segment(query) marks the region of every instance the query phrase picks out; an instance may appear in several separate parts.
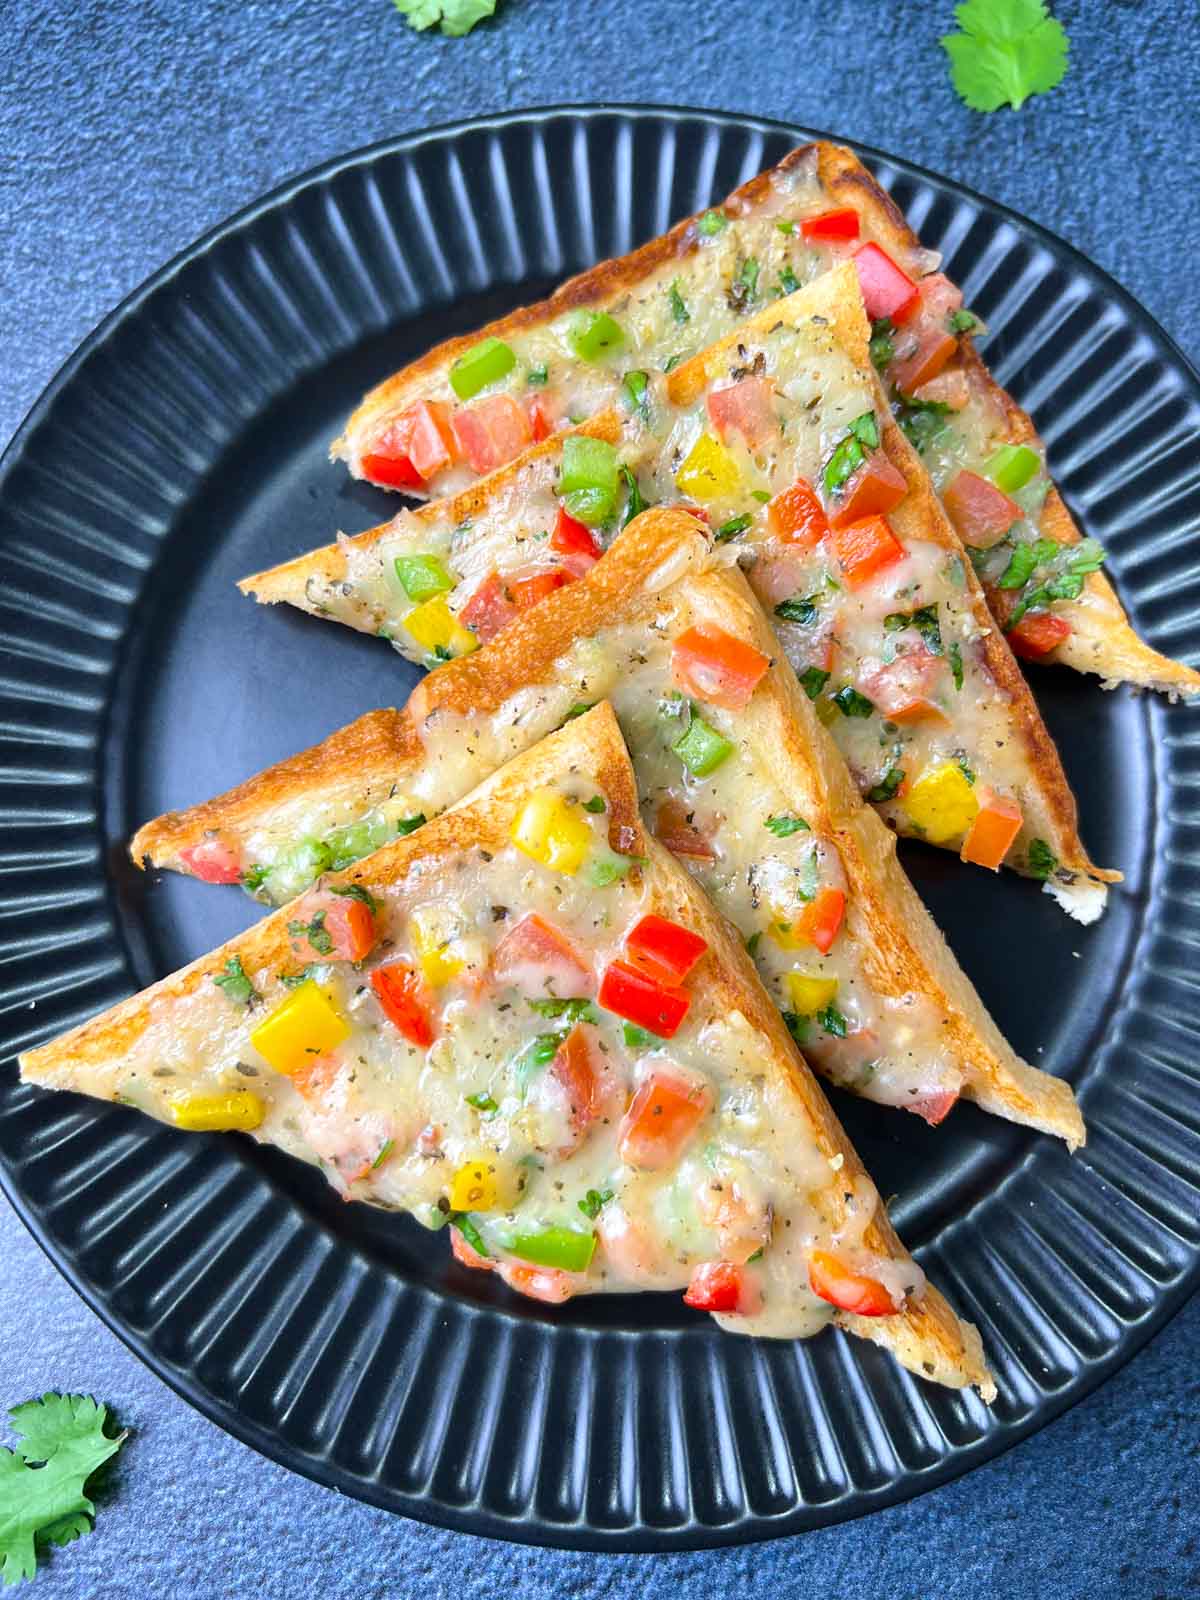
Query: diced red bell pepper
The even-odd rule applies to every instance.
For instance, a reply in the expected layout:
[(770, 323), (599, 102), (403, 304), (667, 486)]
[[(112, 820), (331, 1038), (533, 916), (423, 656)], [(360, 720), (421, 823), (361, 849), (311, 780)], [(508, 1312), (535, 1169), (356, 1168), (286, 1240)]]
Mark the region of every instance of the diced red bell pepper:
[(557, 422), (545, 398), (541, 394), (531, 398), (527, 403), (527, 409), (533, 441), (540, 442), (546, 439), (556, 430)]
[(712, 624), (702, 624), (688, 629), (674, 640), (671, 655), (671, 669), (674, 682), (692, 697), (732, 711), (744, 709), (770, 665), (770, 658), (744, 641)]
[(513, 1262), (498, 1263), (499, 1275), (509, 1287), (526, 1296), (550, 1304), (562, 1304), (574, 1296), (583, 1280), (581, 1275), (576, 1275), (554, 1268), (539, 1267)]
[(943, 1121), (957, 1102), (959, 1095), (958, 1090), (942, 1089), (919, 1096), (904, 1103), (905, 1109), (919, 1116), (931, 1126), (936, 1126)]
[[(349, 896), (338, 895), (332, 892), (305, 899), (301, 916), (308, 915), (311, 922), (314, 906), (325, 913), (322, 926), (333, 942), (332, 958), (352, 962), (364, 960), (376, 943), (376, 930), (373, 912), (365, 902)], [(298, 958), (307, 962), (321, 959), (321, 954), (305, 940), (294, 944)]]
[(444, 402), (419, 401), (407, 410), (402, 421), (407, 421), (408, 429), (407, 455), (415, 469), (426, 482), (452, 462), (454, 455), (454, 440), (450, 422), (450, 405)]
[(625, 939), (625, 949), (630, 961), (658, 982), (667, 985), (681, 985), (708, 949), (707, 941), (690, 930), (662, 916), (652, 913), (644, 916), (630, 929)]
[(617, 960), (610, 963), (603, 975), (598, 998), (600, 1006), (663, 1038), (671, 1038), (678, 1030), (690, 1007), (690, 996), (682, 989), (666, 987), (654, 981), (629, 963)]
[(600, 558), (602, 551), (589, 528), (571, 516), (561, 503), (558, 508), (555, 526), (550, 538), (550, 548), (564, 557), (564, 565), (577, 576), (581, 576)]
[(371, 975), (371, 985), (386, 1016), (410, 1042), (425, 1049), (433, 1042), (434, 1032), (431, 1001), (425, 985), (413, 967), (403, 960), (396, 960), (376, 968)]
[(901, 393), (911, 395), (916, 389), (937, 377), (957, 351), (957, 340), (946, 328), (944, 324), (927, 324), (923, 322), (915, 331), (917, 339), (915, 348), (909, 353), (891, 363), (888, 369), (888, 376)]
[(943, 405), (956, 412), (966, 408), (970, 400), (970, 384), (966, 373), (960, 365), (952, 369), (941, 373), (927, 382), (923, 382), (913, 392), (913, 398), (920, 402)]
[(873, 322), (887, 317), (897, 326), (915, 311), (921, 300), (916, 282), (877, 244), (868, 241), (853, 255), (867, 316)]
[(860, 216), (853, 208), (841, 208), (828, 211), (806, 219), (801, 224), (801, 234), (806, 238), (817, 240), (850, 239), (858, 238), (860, 231)]
[(622, 1160), (643, 1170), (657, 1171), (675, 1165), (713, 1104), (712, 1090), (707, 1084), (690, 1081), (662, 1072), (655, 1072), (641, 1084), (623, 1119), (619, 1135), (619, 1150)]
[(706, 402), (709, 419), (725, 443), (731, 434), (740, 434), (749, 449), (756, 450), (778, 431), (778, 422), (773, 408), (774, 386), (765, 376), (747, 376), (729, 386), (711, 391)]
[(945, 658), (933, 655), (924, 649), (905, 651), (891, 663), (860, 675), (857, 685), (886, 720), (901, 723), (914, 721), (927, 717), (946, 718), (931, 698), (946, 671)]
[(831, 526), (837, 529), (873, 516), (884, 516), (902, 502), (908, 493), (908, 484), (903, 474), (889, 459), (883, 450), (874, 450), (846, 483), (836, 502), (836, 507), (829, 518)]
[(833, 1252), (814, 1248), (809, 1258), (809, 1279), (811, 1289), (817, 1296), (842, 1309), (860, 1316), (894, 1315), (897, 1309), (885, 1285), (870, 1277), (854, 1272)]
[(528, 998), (588, 998), (595, 992), (595, 984), (591, 970), (566, 937), (551, 923), (536, 913), (529, 913), (502, 937), (493, 955), (492, 971), (497, 983), (512, 985)]
[(846, 583), (853, 589), (862, 587), (880, 573), (905, 557), (905, 549), (883, 516), (874, 516), (835, 530), (832, 537), (836, 554)]
[(942, 495), (943, 504), (952, 523), (964, 543), (976, 548), (987, 549), (999, 542), (1022, 515), (1020, 506), (988, 479), (965, 469), (959, 471), (946, 487)]
[(1073, 630), (1071, 624), (1064, 618), (1047, 613), (1029, 613), (1005, 634), (1015, 654), (1024, 659), (1036, 662), (1043, 660), (1067, 639)]
[(710, 863), (717, 858), (710, 842), (690, 819), (690, 813), (685, 803), (673, 797), (669, 797), (661, 802), (657, 812), (654, 831), (660, 843), (677, 857)]
[(537, 573), (523, 579), (510, 579), (507, 588), (518, 610), (523, 611), (538, 603), (559, 588), (571, 581), (571, 575), (561, 568)]
[(776, 496), (768, 505), (768, 523), (773, 534), (780, 539), (804, 548), (813, 548), (829, 533), (829, 523), (823, 506), (813, 486), (807, 479), (800, 476), (793, 485)]
[(842, 890), (824, 886), (811, 901), (807, 903), (792, 924), (792, 931), (796, 937), (814, 945), (822, 954), (827, 954), (837, 935), (843, 920), (846, 896)]
[(232, 884), (240, 881), (241, 871), (238, 857), (231, 847), (217, 837), (203, 838), (196, 846), (179, 851), (179, 858), (186, 870), (204, 882), (212, 884)]
[(586, 1029), (577, 1024), (560, 1046), (548, 1069), (566, 1092), (570, 1122), (576, 1136), (580, 1138), (601, 1111), (601, 1082)]
[(496, 572), (492, 572), (470, 598), (460, 614), (460, 621), (474, 633), (482, 643), (489, 643), (518, 615), (518, 607), (505, 581)]
[(372, 452), (362, 456), (360, 466), (364, 477), (376, 485), (395, 489), (418, 488), (423, 485), (424, 480), (407, 455)]
[(752, 1277), (743, 1267), (723, 1262), (701, 1263), (694, 1269), (684, 1297), (684, 1303), (696, 1309), (712, 1313), (739, 1314), (750, 1314), (761, 1307), (761, 1295)]
[(532, 441), (533, 431), (527, 415), (510, 395), (501, 394), (488, 396), (468, 406), (459, 406), (452, 415), (452, 427), (458, 450), (475, 472), (483, 474), (493, 471), (513, 460)]
[(982, 784), (977, 790), (979, 809), (969, 828), (960, 851), (962, 861), (998, 870), (1022, 826), (1023, 816), (1020, 806), (1012, 797), (999, 795)]
[(454, 1258), (463, 1266), (476, 1270), (491, 1271), (495, 1269), (496, 1262), (482, 1255), (471, 1246), (457, 1227), (451, 1226), (451, 1247)]

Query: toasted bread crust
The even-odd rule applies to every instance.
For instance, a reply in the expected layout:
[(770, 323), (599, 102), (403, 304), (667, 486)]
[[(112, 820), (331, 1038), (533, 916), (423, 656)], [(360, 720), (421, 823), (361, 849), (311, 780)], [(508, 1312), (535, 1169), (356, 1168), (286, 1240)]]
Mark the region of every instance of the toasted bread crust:
[(801, 292), (763, 310), (717, 344), (676, 368), (667, 381), (672, 402), (683, 406), (695, 401), (709, 380), (727, 367), (729, 352), (748, 337), (765, 335), (782, 321), (795, 325), (818, 316), (831, 326), (842, 350), (874, 392), (877, 415), (886, 419), (881, 440), (884, 451), (906, 480), (909, 493), (888, 518), (902, 539), (929, 541), (960, 557), (986, 669), (1009, 702), (1011, 726), (1032, 781), (1023, 801), (1028, 815), (1036, 812), (1037, 832), (1049, 842), (1064, 871), (1099, 885), (1119, 881), (1122, 874), (1094, 866), (1079, 837), (1076, 806), (1057, 752), (1024, 677), (1004, 637), (992, 618), (980, 582), (917, 454), (894, 421), (868, 353), (870, 331), (852, 267), (847, 265), (822, 276)]
[[(641, 827), (632, 769), (612, 709), (605, 702), (512, 761), (451, 810), (432, 820), (419, 834), (397, 840), (328, 882), (361, 885), (370, 893), (402, 880), (413, 864), (468, 849), (505, 847), (513, 814), (530, 790), (570, 771), (583, 770), (596, 781), (609, 800), (609, 837), (613, 847), (645, 857), (644, 877), (657, 908), (666, 916), (682, 917), (709, 942), (704, 981), (718, 1016), (740, 1013), (764, 1040), (763, 1068), (788, 1086), (822, 1156), (839, 1163), (820, 1202), (835, 1229), (848, 1219), (847, 1194), (853, 1198), (854, 1181), (867, 1182), (862, 1165), (762, 987), (742, 946), (681, 868)], [(56, 1087), (75, 1087), (88, 1071), (123, 1054), (148, 1026), (153, 1012), (188, 994), (238, 955), (249, 972), (288, 960), (290, 950), (286, 907), (209, 955), (54, 1042), (20, 1058), (24, 1080)], [(890, 1348), (910, 1369), (953, 1387), (975, 1384), (988, 1400), (996, 1391), (983, 1360), (976, 1330), (960, 1323), (940, 1294), (930, 1286), (922, 1298), (890, 1318), (866, 1319), (836, 1313), (837, 1322)], [(903, 1264), (910, 1260), (880, 1204), (864, 1236), (865, 1248)]]
[[(1085, 1139), (1083, 1124), (1069, 1086), (1025, 1064), (1008, 1046), (896, 861), (894, 837), (860, 796), (827, 730), (802, 690), (746, 581), (738, 570), (707, 571), (710, 550), (700, 523), (680, 510), (651, 509), (634, 520), (585, 579), (558, 591), (513, 623), (500, 640), (425, 677), (403, 710), (373, 713), (303, 755), (284, 762), (215, 800), (146, 825), (133, 840), (135, 856), (147, 853), (159, 866), (170, 866), (210, 828), (235, 835), (256, 825), (270, 810), (319, 786), (322, 792), (367, 777), (385, 784), (401, 781), (424, 762), (421, 729), (441, 717), (484, 719), (496, 713), (515, 693), (549, 679), (574, 643), (616, 623), (651, 617), (665, 605), (684, 608), (695, 621), (708, 620), (752, 644), (773, 663), (742, 717), (742, 730), (799, 812), (838, 846), (851, 887), (847, 924), (867, 958), (869, 975), (879, 994), (897, 999), (919, 992), (937, 1006), (965, 1076), (964, 1094), (990, 1112), (1059, 1135), (1073, 1148)], [(661, 576), (665, 571), (675, 580), (664, 592)]]

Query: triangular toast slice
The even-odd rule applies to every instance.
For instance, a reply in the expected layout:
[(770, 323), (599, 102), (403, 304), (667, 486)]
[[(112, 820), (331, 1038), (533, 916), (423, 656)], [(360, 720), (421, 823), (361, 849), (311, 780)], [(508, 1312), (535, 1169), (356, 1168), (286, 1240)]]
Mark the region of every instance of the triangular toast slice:
[(499, 1270), (514, 1288), (553, 1302), (584, 1292), (686, 1287), (689, 1301), (738, 1331), (796, 1338), (833, 1321), (890, 1349), (909, 1369), (943, 1383), (994, 1394), (975, 1329), (961, 1323), (899, 1243), (876, 1192), (736, 939), (687, 874), (641, 826), (633, 774), (612, 709), (601, 704), (499, 771), (455, 809), (386, 847), (219, 949), (20, 1062), (25, 1081), (121, 1100), (180, 1127), (234, 1128), (322, 1166), (346, 1196), (410, 1212), (431, 1227), (450, 1221), (459, 1258)]
[[(606, 262), (572, 279), (545, 301), (512, 312), (477, 332), (446, 341), (377, 387), (363, 401), (330, 451), (357, 475), (416, 495), (461, 489), (477, 470), (508, 459), (534, 431), (629, 401), (622, 382), (627, 371), (662, 371), (724, 336), (775, 299), (854, 259), (859, 269), (877, 335), (872, 347), (892, 405), (922, 451), (936, 487), (967, 537), (978, 537), (987, 594), (1002, 625), (1015, 621), (1015, 645), (1032, 659), (1058, 661), (1102, 677), (1186, 696), (1200, 694), (1200, 673), (1153, 650), (1136, 635), (1099, 563), (1103, 552), (1081, 537), (1047, 470), (1045, 451), (1031, 420), (991, 376), (970, 335), (978, 324), (888, 195), (848, 149), (822, 141), (799, 148), (733, 193), (723, 205), (691, 218), (622, 259)], [(1010, 563), (1020, 544), (1026, 579), (1018, 588), (1001, 586), (1017, 574)], [(1013, 607), (1039, 594), (1022, 624)], [(1047, 542), (1034, 565), (1027, 564), (1038, 539)], [(409, 450), (429, 477), (414, 471)]]
[(854, 1093), (940, 1121), (961, 1094), (997, 1114), (1082, 1143), (1083, 1123), (1068, 1085), (1021, 1062), (1004, 1040), (895, 860), (895, 841), (860, 795), (736, 566), (711, 567), (709, 543), (699, 522), (681, 511), (651, 510), (636, 518), (582, 581), (556, 592), (481, 651), (429, 674), (404, 710), (373, 713), (215, 800), (147, 824), (131, 843), (134, 860), (244, 882), (268, 902), (290, 897), (315, 876), (453, 804), (471, 786), (602, 695), (612, 701), (634, 758), (645, 821), (677, 853), (752, 950), (762, 978), (817, 1070)]
[[(400, 652), (435, 663), (436, 655), (466, 654), (596, 557), (598, 537), (570, 515), (579, 460), (624, 489), (627, 515), (642, 493), (658, 503), (685, 496), (711, 521), (715, 543), (746, 563), (752, 585), (777, 621), (785, 649), (863, 790), (895, 829), (959, 851), (983, 866), (1006, 864), (1045, 883), (1070, 913), (1087, 922), (1100, 915), (1111, 874), (1093, 866), (1079, 837), (1075, 805), (1052, 741), (1016, 662), (991, 618), (971, 561), (930, 486), (919, 459), (889, 415), (868, 355), (869, 334), (852, 266), (845, 265), (742, 325), (736, 334), (671, 373), (641, 438), (624, 445), (624, 461), (610, 438), (545, 441), (535, 460), (475, 487), (480, 499), (472, 512), (445, 501), (242, 582), (262, 602), (285, 600), (319, 615), (387, 636)], [(983, 796), (988, 839), (971, 830)]]

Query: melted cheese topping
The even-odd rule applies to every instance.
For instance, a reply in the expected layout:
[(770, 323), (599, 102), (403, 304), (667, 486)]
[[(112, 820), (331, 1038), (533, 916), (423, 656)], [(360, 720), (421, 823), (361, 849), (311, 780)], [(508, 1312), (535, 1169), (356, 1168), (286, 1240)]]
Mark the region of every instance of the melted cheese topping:
[[(872, 1187), (839, 1180), (840, 1159), (822, 1152), (784, 1073), (762, 1070), (770, 1045), (741, 1013), (718, 1010), (701, 979), (689, 985), (690, 1011), (670, 1040), (630, 1034), (620, 1018), (590, 1002), (556, 1003), (556, 986), (595, 995), (604, 968), (625, 955), (624, 936), (653, 902), (639, 868), (598, 889), (589, 864), (614, 860), (596, 786), (578, 775), (557, 791), (592, 840), (585, 863), (572, 877), (536, 864), (514, 848), (472, 851), (416, 862), (403, 882), (374, 890), (376, 946), (363, 963), (328, 961), (309, 972), (349, 1031), (343, 1041), (289, 1074), (274, 1071), (254, 1044), (255, 1031), (291, 994), (283, 971), (252, 969), (253, 1001), (241, 1006), (208, 980), (186, 999), (161, 1000), (137, 1043), (114, 1065), (82, 1070), (72, 1083), (169, 1121), (181, 1095), (253, 1091), (264, 1112), (253, 1137), (317, 1164), (347, 1197), (410, 1212), (431, 1228), (453, 1219), (518, 1289), (559, 1294), (687, 1285), (696, 1266), (723, 1260), (741, 1265), (758, 1311), (729, 1320), (741, 1331), (800, 1337), (826, 1323), (831, 1308), (808, 1288), (807, 1256), (818, 1246), (886, 1285), (897, 1307), (923, 1287), (919, 1268), (869, 1256), (861, 1241), (879, 1200)], [(385, 1014), (369, 976), (374, 966), (404, 960), (418, 967), (434, 928), (443, 983), (425, 992), (434, 1039), (427, 1049), (411, 1044)], [(562, 984), (552, 966), (498, 975), (492, 964), (500, 941), (531, 912), (543, 917), (570, 945), (587, 973), (577, 984)], [(682, 1140), (641, 1128), (655, 1159), (629, 1152), (630, 1102), (644, 1083), (665, 1077), (686, 1088), (705, 1109)], [(584, 1255), (594, 1232), (594, 1254), (586, 1266), (529, 1279), (529, 1238), (564, 1229)], [(584, 1038), (591, 1086), (587, 1104), (560, 1069), (558, 1052), (574, 1027)], [(461, 1179), (480, 1165), (485, 1186), (469, 1190), (477, 1205), (461, 1206)]]

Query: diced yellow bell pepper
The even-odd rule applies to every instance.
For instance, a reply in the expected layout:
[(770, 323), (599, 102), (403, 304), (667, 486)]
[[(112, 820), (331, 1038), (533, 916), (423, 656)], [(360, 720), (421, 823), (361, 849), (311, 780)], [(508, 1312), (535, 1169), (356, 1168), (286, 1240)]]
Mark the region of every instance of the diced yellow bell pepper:
[(719, 499), (733, 495), (741, 484), (741, 472), (733, 455), (710, 435), (702, 433), (679, 469), (675, 481), (680, 491), (702, 501)]
[(792, 971), (786, 975), (786, 985), (792, 1009), (802, 1016), (812, 1016), (832, 1003), (838, 992), (839, 980), (834, 977), (820, 977)]
[(432, 987), (442, 987), (463, 970), (466, 963), (449, 949), (447, 916), (440, 907), (417, 907), (409, 919), (414, 948), (425, 980)]
[(965, 834), (979, 810), (979, 801), (971, 784), (957, 764), (946, 763), (926, 771), (913, 785), (903, 802), (904, 808), (910, 820), (931, 843), (942, 844)]
[(264, 1103), (258, 1095), (248, 1090), (238, 1089), (222, 1093), (185, 1095), (170, 1100), (168, 1108), (174, 1126), (190, 1131), (209, 1131), (252, 1130), (261, 1124), (265, 1111)]
[(515, 1201), (519, 1188), (514, 1172), (510, 1165), (489, 1154), (466, 1162), (455, 1173), (451, 1182), (449, 1201), (452, 1210), (480, 1212), (508, 1209)]
[(351, 1025), (334, 1004), (329, 995), (312, 978), (296, 988), (250, 1035), (251, 1044), (275, 1071), (289, 1075), (310, 1064), (314, 1058), (335, 1048), (350, 1035)]
[(475, 634), (461, 624), (451, 611), (444, 598), (438, 596), (415, 607), (403, 620), (403, 625), (414, 640), (428, 655), (447, 659), (460, 657), (475, 651), (479, 642)]
[(517, 848), (534, 860), (566, 875), (574, 875), (594, 844), (593, 833), (576, 808), (571, 807), (563, 797), (550, 789), (536, 790), (524, 804), (510, 828), (510, 837)]

